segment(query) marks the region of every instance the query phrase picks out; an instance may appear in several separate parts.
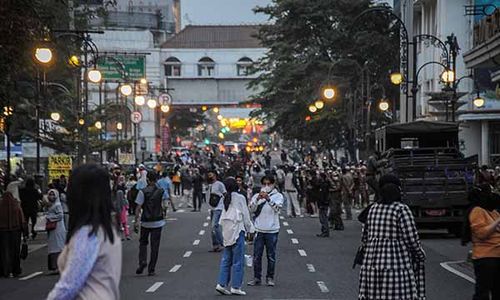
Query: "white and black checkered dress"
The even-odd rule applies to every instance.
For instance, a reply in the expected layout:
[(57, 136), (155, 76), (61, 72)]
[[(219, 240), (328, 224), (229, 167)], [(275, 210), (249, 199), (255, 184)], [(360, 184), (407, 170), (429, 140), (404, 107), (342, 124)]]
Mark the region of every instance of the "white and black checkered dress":
[(363, 231), (362, 242), (365, 246), (365, 253), (360, 273), (359, 299), (370, 300), (425, 300), (425, 272), (424, 268), (425, 254), (420, 243), (413, 216), (408, 206), (399, 202), (395, 202), (391, 204), (375, 204), (370, 208), (366, 225)]

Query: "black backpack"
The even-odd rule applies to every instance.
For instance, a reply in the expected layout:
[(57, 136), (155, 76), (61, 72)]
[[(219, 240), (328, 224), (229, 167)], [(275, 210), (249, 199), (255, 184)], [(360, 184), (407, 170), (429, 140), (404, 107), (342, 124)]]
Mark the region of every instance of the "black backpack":
[(148, 186), (142, 190), (144, 197), (144, 202), (142, 206), (143, 211), (141, 220), (144, 222), (153, 222), (163, 220), (164, 218), (162, 206), (162, 202), (163, 190), (155, 186)]

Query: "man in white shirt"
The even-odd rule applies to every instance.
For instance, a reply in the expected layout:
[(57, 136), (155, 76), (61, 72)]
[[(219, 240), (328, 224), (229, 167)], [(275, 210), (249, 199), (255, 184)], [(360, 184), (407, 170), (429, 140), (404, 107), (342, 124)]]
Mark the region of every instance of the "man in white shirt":
[(221, 227), (219, 222), (223, 207), (223, 197), (226, 193), (226, 189), (223, 183), (217, 180), (217, 174), (215, 170), (210, 170), (207, 175), (209, 185), (208, 189), (207, 198), (207, 203), (211, 204), (210, 199), (212, 197), (216, 197), (219, 199), (216, 205), (211, 207), (210, 213), (211, 221), (211, 229), (212, 244), (213, 248), (212, 248), (211, 252), (219, 252), (224, 249), (223, 242)]
[(266, 176), (261, 179), (262, 187), (261, 192), (253, 196), (249, 205), (250, 210), (254, 213), (254, 223), (257, 234), (254, 241), (254, 279), (247, 284), (253, 286), (261, 284), (262, 266), (262, 258), (265, 246), (266, 250), (268, 263), (267, 265), (266, 284), (269, 286), (275, 286), (274, 277), (276, 258), (276, 248), (278, 239), (278, 235), (280, 227), (279, 218), (279, 213), (283, 205), (283, 196), (275, 187), (275, 179), (271, 176)]

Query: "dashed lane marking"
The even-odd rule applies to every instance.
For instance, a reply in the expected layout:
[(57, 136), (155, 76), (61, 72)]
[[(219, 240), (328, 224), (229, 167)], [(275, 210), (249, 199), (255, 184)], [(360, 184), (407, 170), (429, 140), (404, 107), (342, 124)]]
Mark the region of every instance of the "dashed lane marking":
[(179, 219), (175, 218), (166, 218), (166, 221), (176, 221)]
[(177, 212), (182, 213), (186, 212), (185, 211), (184, 209), (178, 209)]
[(289, 223), (287, 222), (283, 222), (284, 227), (285, 226), (289, 226)]
[(315, 268), (313, 264), (306, 264), (307, 268), (310, 273), (312, 273), (316, 272)]
[(176, 272), (180, 269), (182, 265), (175, 265), (175, 266), (171, 268), (169, 272), (172, 273)]
[(317, 284), (320, 289), (322, 293), (328, 293), (329, 291), (329, 290), (323, 281), (317, 281)]
[(186, 258), (191, 256), (192, 252), (193, 251), (186, 251), (184, 255), (182, 256)]
[(205, 234), (205, 230), (200, 230), (199, 235), (204, 235)]
[(307, 254), (305, 250), (301, 249), (298, 250), (298, 251), (301, 257), (302, 255), (303, 257), (307, 256)]
[(450, 264), (454, 263), (458, 263), (457, 262), (449, 261), (451, 262), (446, 262), (440, 263), (441, 266), (448, 271), (470, 282), (474, 284), (476, 283), (475, 279), (461, 272), (450, 266)]
[(151, 287), (146, 290), (146, 293), (152, 293), (154, 292), (165, 283), (163, 282), (158, 282), (154, 283)]
[(299, 244), (299, 243), (298, 239), (294, 238), (291, 239), (292, 244)]
[(20, 278), (19, 279), (19, 280), (24, 281), (24, 280), (28, 280), (35, 277), (40, 275), (44, 273), (41, 271), (37, 272), (35, 272), (27, 276)]
[(203, 223), (203, 227), (207, 227), (209, 224), (210, 223), (207, 222)]
[(284, 216), (280, 216), (280, 219), (283, 220), (285, 219)]
[(194, 246), (199, 245), (200, 241), (201, 240), (194, 240), (193, 245), (196, 245)]
[(210, 216), (208, 216), (207, 215), (206, 220), (210, 220)]
[(293, 230), (289, 229), (287, 229), (287, 233), (291, 235), (292, 233), (293, 235)]

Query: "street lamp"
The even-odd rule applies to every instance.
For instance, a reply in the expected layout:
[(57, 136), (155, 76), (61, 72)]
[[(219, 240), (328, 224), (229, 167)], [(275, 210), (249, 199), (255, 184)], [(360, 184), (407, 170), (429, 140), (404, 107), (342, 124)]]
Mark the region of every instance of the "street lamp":
[(45, 47), (35, 48), (35, 57), (37, 60), (39, 62), (43, 64), (48, 64), (52, 61), (53, 55), (52, 50), (49, 48)]
[(61, 117), (60, 113), (56, 112), (52, 112), (50, 116), (52, 120), (57, 122), (59, 121)]
[(80, 58), (76, 55), (72, 55), (68, 60), (69, 64), (75, 67), (79, 67), (81, 63), (80, 60)]
[(137, 95), (136, 97), (135, 95), (134, 101), (136, 105), (141, 106), (145, 104), (145, 97), (141, 95)]
[(96, 121), (95, 123), (95, 127), (100, 130), (101, 128), (102, 130), (102, 123), (100, 121)]
[(165, 113), (168, 113), (170, 110), (170, 106), (165, 104), (164, 104), (160, 106), (160, 110)]
[(93, 68), (95, 69), (89, 70), (87, 76), (90, 81), (94, 83), (98, 83), (102, 80), (102, 76), (101, 72), (97, 69)]
[(140, 81), (141, 84), (147, 84), (148, 82), (146, 78), (141, 78)]
[(224, 133), (220, 132), (218, 135), (218, 136), (220, 139), (224, 139), (225, 135), (224, 137)]
[(219, 108), (218, 107), (214, 107), (213, 110), (214, 113), (218, 113), (219, 112)]
[(311, 113), (315, 113), (317, 111), (317, 107), (315, 105), (311, 104), (308, 108)]
[(479, 91), (478, 91), (476, 96), (473, 100), (473, 103), (475, 107), (480, 108), (484, 106), (485, 102), (484, 98), (483, 98), (479, 95)]
[(157, 102), (156, 100), (151, 98), (151, 100), (150, 98), (147, 102), (147, 106), (151, 109), (153, 109), (157, 107)]
[(125, 96), (129, 96), (131, 95), (133, 90), (132, 91), (132, 86), (129, 84), (124, 84), (120, 86), (120, 93)]
[(207, 106), (202, 106), (202, 111), (207, 111), (208, 107), (207, 109)]
[(123, 124), (121, 122), (117, 122), (116, 127), (117, 130), (122, 130), (123, 128)]
[(386, 101), (388, 100), (382, 99), (379, 104), (379, 109), (384, 112), (388, 110), (389, 108), (389, 103)]
[(335, 89), (334, 91), (333, 87), (325, 87), (323, 90), (323, 95), (326, 99), (330, 100), (334, 98), (335, 96)]
[(323, 108), (324, 106), (324, 102), (321, 100), (317, 100), (314, 104), (315, 107), (319, 110)]
[(85, 120), (82, 118), (81, 117), (78, 121), (79, 125), (83, 126), (85, 124)]
[(390, 80), (392, 84), (396, 85), (400, 85), (403, 81), (403, 75), (399, 72), (395, 72), (390, 74)]
[(455, 80), (455, 74), (452, 70), (446, 69), (445, 70), (441, 75), (441, 78), (443, 82), (449, 84), (449, 83), (453, 83)]

